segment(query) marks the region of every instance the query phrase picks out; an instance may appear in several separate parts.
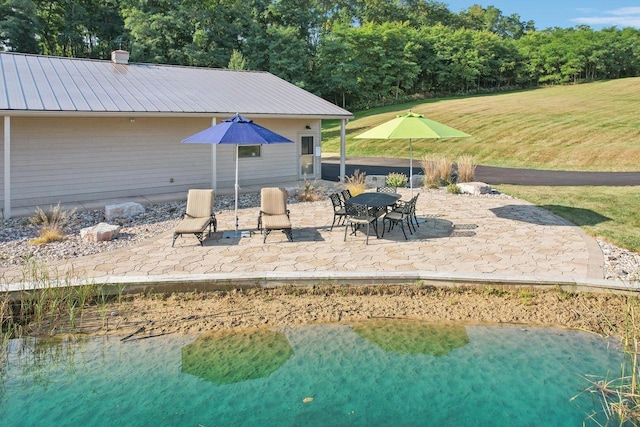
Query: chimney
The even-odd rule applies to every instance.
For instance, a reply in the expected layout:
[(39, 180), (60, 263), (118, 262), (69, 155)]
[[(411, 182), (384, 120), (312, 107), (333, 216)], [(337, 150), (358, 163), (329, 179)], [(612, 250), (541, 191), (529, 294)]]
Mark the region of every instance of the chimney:
[(116, 50), (111, 53), (111, 59), (114, 64), (122, 64), (127, 65), (129, 61), (129, 52), (124, 50)]

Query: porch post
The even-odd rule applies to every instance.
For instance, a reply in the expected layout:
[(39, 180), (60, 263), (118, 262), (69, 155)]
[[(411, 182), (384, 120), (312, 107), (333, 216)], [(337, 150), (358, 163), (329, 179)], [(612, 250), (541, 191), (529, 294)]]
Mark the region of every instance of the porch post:
[(3, 153), (4, 159), (4, 194), (3, 192), (4, 200), (4, 219), (7, 219), (11, 218), (11, 175), (10, 170), (11, 165), (10, 158), (11, 160), (10, 145), (10, 116), (4, 116), (4, 149)]
[(340, 182), (345, 183), (346, 163), (346, 127), (347, 119), (341, 119), (340, 138), (340, 174), (339, 176)]

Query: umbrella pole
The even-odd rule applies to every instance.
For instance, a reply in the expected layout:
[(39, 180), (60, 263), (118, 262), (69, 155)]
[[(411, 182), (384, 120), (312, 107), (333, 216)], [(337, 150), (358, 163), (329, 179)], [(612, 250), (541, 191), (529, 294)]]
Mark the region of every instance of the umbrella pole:
[(409, 141), (410, 149), (410, 168), (409, 172), (410, 192), (410, 198), (413, 198), (413, 166), (412, 145), (412, 140), (410, 137)]
[(238, 230), (238, 195), (239, 191), (238, 176), (238, 159), (239, 145), (236, 145), (236, 155), (235, 176), (235, 231), (237, 234)]

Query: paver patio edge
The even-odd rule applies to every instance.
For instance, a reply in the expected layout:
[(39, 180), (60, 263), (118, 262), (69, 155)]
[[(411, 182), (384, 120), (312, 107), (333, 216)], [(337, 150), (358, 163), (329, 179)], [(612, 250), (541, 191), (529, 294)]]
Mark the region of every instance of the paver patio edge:
[[(64, 281), (65, 286), (97, 285), (105, 288), (106, 293), (113, 294), (123, 293), (130, 294), (152, 292), (185, 292), (257, 287), (273, 287), (287, 285), (359, 285), (408, 284), (442, 286), (473, 285), (488, 286), (506, 286), (548, 288), (556, 287), (565, 291), (616, 292), (640, 293), (640, 283), (632, 283), (616, 280), (536, 275), (509, 275), (474, 273), (459, 273), (424, 271), (404, 271), (382, 272), (378, 271), (300, 272), (283, 272), (263, 271), (265, 272), (198, 274), (180, 274), (145, 276), (104, 276), (86, 280)], [(34, 283), (20, 282), (0, 285), (0, 291), (15, 295), (34, 289)]]
[(588, 279), (600, 279), (604, 277), (604, 254), (600, 246), (597, 242), (596, 239), (589, 235), (579, 226), (555, 214), (553, 214), (559, 221), (563, 222), (568, 226), (573, 227), (586, 244), (588, 254), (587, 275)]

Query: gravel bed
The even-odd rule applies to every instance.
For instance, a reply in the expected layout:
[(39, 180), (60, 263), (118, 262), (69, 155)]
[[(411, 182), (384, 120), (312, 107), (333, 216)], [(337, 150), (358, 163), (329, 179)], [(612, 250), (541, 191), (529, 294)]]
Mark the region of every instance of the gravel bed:
[[(19, 265), (24, 259), (35, 258), (45, 261), (66, 259), (115, 250), (129, 246), (168, 232), (174, 228), (186, 207), (186, 200), (154, 204), (146, 204), (144, 213), (132, 218), (119, 218), (110, 222), (121, 227), (116, 239), (104, 242), (85, 242), (80, 237), (80, 230), (105, 221), (104, 209), (78, 211), (71, 215), (65, 228), (66, 240), (58, 242), (54, 242), (44, 245), (33, 245), (29, 242), (38, 236), (39, 227), (30, 223), (29, 218), (15, 218), (0, 221), (0, 266)], [(239, 208), (257, 207), (260, 202), (258, 194), (248, 194), (239, 196), (238, 203)], [(234, 198), (226, 196), (216, 196), (214, 209), (216, 212), (234, 208)]]
[[(82, 241), (79, 234), (82, 228), (90, 227), (104, 221), (104, 210), (78, 211), (71, 216), (65, 229), (67, 237), (64, 241), (50, 243), (46, 245), (30, 245), (30, 241), (38, 236), (38, 227), (29, 223), (29, 218), (14, 218), (7, 220), (0, 220), (0, 267), (19, 265), (24, 259), (35, 258), (45, 261), (66, 259), (115, 250), (129, 246), (168, 232), (174, 228), (186, 206), (186, 201), (145, 205), (145, 212), (133, 218), (116, 220), (111, 222), (122, 227), (116, 240), (95, 243)], [(640, 254), (623, 249), (609, 243), (597, 240), (604, 254), (605, 279), (619, 279), (629, 282), (640, 281)], [(238, 200), (238, 208), (258, 207), (260, 203), (259, 194), (241, 194)], [(216, 212), (224, 210), (234, 209), (234, 198), (230, 196), (216, 196), (214, 208)], [(493, 197), (510, 198), (511, 196), (495, 192), (491, 194), (477, 196), (463, 195), (469, 197)], [(319, 190), (325, 197), (330, 192), (331, 188), (320, 188)], [(295, 199), (290, 197), (289, 203), (295, 203)]]
[(629, 282), (640, 282), (640, 253), (629, 251), (603, 241), (597, 240), (604, 254), (605, 268), (605, 279), (620, 279)]

